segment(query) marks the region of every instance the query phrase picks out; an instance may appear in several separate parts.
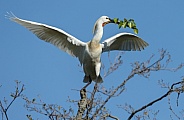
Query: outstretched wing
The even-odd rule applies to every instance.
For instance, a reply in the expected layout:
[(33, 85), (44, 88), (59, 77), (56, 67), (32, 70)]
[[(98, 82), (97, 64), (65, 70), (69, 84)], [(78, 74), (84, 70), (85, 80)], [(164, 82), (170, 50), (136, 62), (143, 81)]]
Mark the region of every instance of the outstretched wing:
[(116, 35), (110, 38), (109, 38), (103, 42), (102, 43), (102, 51), (105, 52), (106, 52), (110, 51), (115, 50), (130, 51), (132, 50), (133, 51), (141, 51), (139, 50), (146, 48), (144, 47), (149, 46), (147, 45), (149, 44), (144, 41), (139, 37), (133, 34), (129, 33), (120, 33)]
[(83, 52), (85, 48), (86, 43), (85, 43), (81, 41), (69, 34), (62, 30), (55, 27), (54, 27), (44, 24), (39, 23), (26, 20), (21, 19), (17, 17), (11, 13), (8, 14), (9, 19), (25, 27), (35, 34), (37, 37), (56, 46), (62, 50), (73, 56), (78, 57), (81, 63), (81, 61), (80, 59), (82, 58)]

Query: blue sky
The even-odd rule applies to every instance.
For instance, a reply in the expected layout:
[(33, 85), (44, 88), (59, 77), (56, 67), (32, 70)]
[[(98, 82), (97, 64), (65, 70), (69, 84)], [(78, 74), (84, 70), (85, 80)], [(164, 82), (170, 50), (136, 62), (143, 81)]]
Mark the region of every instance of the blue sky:
[[(103, 86), (107, 87), (116, 86), (123, 81), (131, 71), (131, 64), (135, 61), (145, 61), (153, 54), (155, 54), (155, 59), (159, 58), (158, 50), (164, 48), (172, 55), (172, 62), (168, 67), (175, 67), (184, 61), (183, 48), (184, 43), (183, 26), (183, 22), (184, 16), (183, 12), (184, 0), (171, 1), (167, 2), (166, 1), (154, 0), (151, 1), (143, 0), (124, 1), (120, 0), (113, 1), (97, 0), (89, 1), (83, 0), (79, 1), (63, 0), (57, 0), (53, 1), (45, 0), (34, 0), (26, 1), (20, 0), (16, 1), (8, 0), (1, 0), (0, 3), (0, 58), (0, 84), (2, 87), (0, 88), (1, 100), (5, 97), (10, 100), (9, 94), (14, 90), (15, 85), (14, 80), (18, 80), (25, 84), (26, 90), (23, 92), (31, 99), (40, 95), (42, 100), (48, 103), (59, 104), (67, 108), (70, 104), (66, 102), (68, 96), (76, 100), (80, 99), (78, 92), (71, 90), (72, 89), (79, 89), (85, 85), (82, 81), (84, 75), (77, 59), (72, 57), (50, 44), (43, 42), (25, 28), (15, 23), (10, 21), (4, 17), (7, 12), (11, 11), (17, 16), (24, 19), (43, 23), (57, 27), (65, 31), (79, 39), (86, 42), (92, 39), (92, 31), (94, 23), (100, 16), (105, 15), (109, 16), (111, 19), (117, 17), (121, 19), (128, 18), (126, 19), (133, 18), (135, 21), (139, 30), (139, 36), (150, 44), (144, 51), (138, 52), (125, 52), (122, 57), (123, 64), (119, 69), (104, 80)], [(183, 69), (176, 73), (166, 72), (163, 71), (152, 73), (149, 79), (137, 76), (126, 85), (126, 90), (119, 98), (114, 98), (107, 104), (107, 108), (111, 109), (113, 115), (117, 116), (121, 119), (125, 119), (128, 115), (124, 110), (118, 109), (116, 105), (120, 104), (124, 105), (126, 103), (130, 104), (136, 109), (167, 92), (158, 86), (158, 80), (162, 79), (168, 83), (171, 83), (179, 81), (183, 75)], [(32, 114), (34, 113), (28, 113), (23, 106), (24, 102), (20, 99), (13, 104), (8, 113), (11, 119), (26, 119), (26, 114)], [(119, 29), (116, 25), (110, 24), (105, 26), (102, 41), (107, 38), (121, 32), (129, 32), (133, 33), (133, 31), (129, 29)], [(162, 110), (158, 115), (160, 119), (168, 119), (170, 112), (168, 109), (167, 98), (161, 102), (157, 103), (154, 107), (148, 108), (157, 111), (158, 109)], [(109, 67), (108, 53), (104, 53), (102, 56), (102, 61), (106, 69)], [(110, 52), (111, 61), (113, 61), (115, 57), (119, 52)], [(181, 94), (179, 103), (182, 107), (184, 98)], [(38, 116), (34, 114), (35, 118), (45, 119), (43, 116)], [(173, 103), (175, 103), (176, 96), (173, 96)], [(19, 112), (15, 112), (18, 108)]]

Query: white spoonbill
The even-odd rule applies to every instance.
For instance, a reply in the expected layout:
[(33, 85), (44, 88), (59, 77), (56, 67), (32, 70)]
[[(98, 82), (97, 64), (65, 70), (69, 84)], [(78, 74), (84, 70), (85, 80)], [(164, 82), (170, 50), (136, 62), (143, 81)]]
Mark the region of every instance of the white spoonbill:
[(93, 30), (94, 37), (88, 42), (87, 43), (83, 42), (62, 30), (55, 27), (40, 23), (30, 21), (21, 19), (12, 14), (9, 14), (8, 16), (10, 20), (11, 20), (25, 27), (35, 34), (37, 37), (56, 46), (69, 54), (78, 58), (83, 68), (85, 75), (83, 81), (83, 82), (88, 83), (86, 82), (91, 82), (92, 80), (98, 83), (102, 83), (103, 81), (100, 75), (101, 63), (101, 53), (116, 50), (129, 51), (133, 50), (134, 51), (138, 50), (139, 51), (145, 47), (149, 45), (139, 37), (133, 34), (129, 33), (120, 33), (116, 35), (105, 40), (104, 42), (100, 43), (103, 33), (103, 28), (106, 24), (115, 22), (112, 20), (107, 16), (103, 16), (98, 19), (95, 24)]

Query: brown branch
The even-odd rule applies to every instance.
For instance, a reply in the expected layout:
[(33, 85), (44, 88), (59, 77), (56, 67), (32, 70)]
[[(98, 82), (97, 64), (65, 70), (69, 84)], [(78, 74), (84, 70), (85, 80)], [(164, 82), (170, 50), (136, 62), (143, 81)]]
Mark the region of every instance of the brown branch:
[[(152, 58), (153, 58), (153, 54), (150, 58), (146, 63), (144, 62), (140, 64), (137, 62), (135, 62), (135, 66), (133, 66), (134, 68), (129, 76), (115, 89), (113, 91), (106, 99), (101, 106), (97, 109), (93, 115), (92, 114), (91, 120), (93, 120), (93, 119), (105, 105), (116, 93), (118, 91), (123, 88), (126, 83), (133, 77), (135, 77), (133, 76), (137, 74), (140, 75), (145, 76), (145, 74), (149, 74), (151, 70), (152, 71), (157, 71), (161, 69), (161, 68), (166, 69), (167, 65), (165, 67), (163, 64), (163, 66), (159, 63), (166, 57), (164, 56), (168, 56), (168, 59), (166, 60), (167, 64), (171, 61), (170, 58), (171, 60), (169, 53), (166, 53), (166, 50), (162, 50), (164, 49), (160, 50), (160, 58), (156, 61), (150, 65), (149, 65)], [(161, 100), (162, 99), (170, 93), (172, 91), (170, 91), (164, 96), (160, 98)], [(156, 102), (154, 100), (153, 103), (148, 104), (149, 106), (153, 104), (154, 103)], [(182, 67), (183, 67), (184, 64), (182, 64), (182, 66), (177, 68), (180, 69)], [(159, 99), (157, 100), (159, 101)], [(120, 92), (121, 94), (121, 91)]]
[[(180, 117), (173, 111), (170, 100), (170, 97), (168, 95), (168, 100), (169, 110), (180, 120)], [(171, 115), (170, 116), (171, 118)]]
[(86, 115), (86, 118), (88, 118), (88, 116), (92, 109), (93, 105), (94, 97), (96, 93), (98, 88), (96, 87), (98, 87), (98, 83), (95, 83), (93, 91), (91, 94), (91, 98), (89, 104)]
[(80, 92), (81, 99), (80, 100), (78, 103), (78, 110), (77, 115), (75, 119), (78, 120), (82, 120), (82, 117), (87, 107), (87, 102), (86, 89), (81, 89)]
[(168, 92), (166, 93), (162, 96), (155, 100), (151, 102), (146, 105), (145, 105), (142, 107), (138, 109), (131, 113), (131, 114), (128, 118), (128, 120), (132, 120), (130, 119), (137, 113), (150, 106), (151, 106), (157, 102), (161, 100), (169, 95), (173, 92), (175, 92), (173, 88), (174, 88), (175, 85), (181, 84), (184, 82), (182, 81), (178, 82), (173, 84), (172, 85)]
[(129, 76), (128, 77), (125, 81), (124, 79), (124, 82), (121, 84), (115, 89), (114, 90), (111, 94), (112, 95), (109, 95), (103, 103), (95, 112), (91, 118), (91, 120), (93, 120), (93, 119), (98, 113), (105, 105), (112, 97), (113, 96), (114, 96), (117, 91), (121, 88), (123, 87), (121, 86), (124, 86), (126, 82), (132, 78), (135, 74), (136, 73), (133, 73)]
[(13, 103), (17, 98), (21, 96), (21, 92), (22, 93), (24, 89), (24, 85), (23, 84), (21, 88), (19, 92), (19, 83), (21, 82), (16, 81), (17, 86), (16, 84), (16, 90), (14, 94), (12, 94), (10, 95), (14, 98), (12, 100), (6, 108), (2, 106), (4, 105), (2, 103), (0, 100), (0, 106), (2, 110), (3, 114), (4, 113), (7, 120), (9, 119), (7, 113), (8, 110)]
[[(93, 119), (98, 113), (105, 105), (116, 93), (119, 89), (123, 88), (123, 87), (127, 82), (128, 81), (133, 77), (134, 77), (135, 74), (139, 74), (144, 72), (147, 71), (148, 71), (148, 69), (156, 64), (156, 62), (154, 63), (148, 67), (144, 68), (143, 67), (140, 71), (140, 67), (137, 68), (137, 67), (133, 70), (132, 71), (130, 75), (129, 75), (127, 79), (126, 79), (115, 89), (114, 90), (111, 94), (111, 95), (108, 96), (104, 102), (95, 112), (91, 118), (91, 120), (93, 120)], [(157, 61), (157, 62), (162, 60), (164, 58), (162, 58)]]
[[(104, 90), (104, 88), (105, 87), (101, 88), (102, 90), (97, 89), (97, 92), (104, 94), (102, 95), (110, 96), (111, 95), (113, 90), (115, 89), (113, 88), (109, 90), (105, 90), (107, 89)], [(119, 93), (115, 95), (111, 96), (114, 97), (118, 97), (125, 89), (125, 87), (123, 87)]]
[[(7, 109), (4, 108), (0, 100), (0, 104), (2, 111), (2, 118), (3, 116), (3, 112), (4, 113), (7, 120), (8, 120)], [(3, 120), (3, 118), (2, 119)]]
[(112, 73), (119, 68), (120, 65), (123, 64), (123, 60), (121, 60), (121, 55), (124, 53), (120, 52), (115, 58), (113, 64), (110, 59), (110, 54), (108, 54), (108, 58), (110, 63), (110, 66), (107, 72), (106, 73), (104, 68), (106, 67), (103, 67), (104, 71), (104, 78), (111, 74)]
[(116, 120), (120, 120), (116, 117), (111, 115), (111, 114), (107, 114), (103, 116), (104, 118), (109, 117)]
[(19, 93), (18, 87), (17, 85), (16, 92), (13, 99), (10, 103), (6, 109), (7, 111), (9, 108), (18, 96), (19, 98), (24, 89), (24, 85), (23, 84), (21, 89)]
[(151, 65), (147, 67), (143, 67), (141, 70), (139, 67), (138, 71), (136, 67), (133, 71), (132, 69), (132, 73), (127, 77), (129, 78), (126, 79), (115, 89), (114, 90), (111, 94), (111, 95), (108, 96), (104, 102), (95, 112), (91, 118), (91, 120), (93, 120), (93, 119), (98, 113), (105, 105), (116, 93), (119, 89), (123, 88), (123, 87), (127, 82), (128, 81), (133, 77), (135, 76), (133, 75), (139, 74), (144, 72), (148, 72), (151, 71), (147, 69), (149, 69), (153, 66), (158, 62), (160, 61), (164, 58), (164, 55), (162, 55), (163, 57), (162, 57), (158, 60), (157, 61), (157, 62), (156, 62)]

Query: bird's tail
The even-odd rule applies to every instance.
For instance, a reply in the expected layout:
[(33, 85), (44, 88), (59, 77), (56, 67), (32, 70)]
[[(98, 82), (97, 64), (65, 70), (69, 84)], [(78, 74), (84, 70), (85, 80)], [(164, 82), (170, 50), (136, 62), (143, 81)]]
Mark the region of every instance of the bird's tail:
[(101, 76), (100, 74), (97, 78), (98, 79), (92, 80), (97, 83), (102, 83), (103, 81), (102, 77)]
[[(83, 81), (85, 83), (91, 82), (92, 80), (90, 76), (86, 76), (85, 74)], [(102, 83), (103, 81), (102, 77), (100, 75), (95, 79), (93, 81), (98, 83)]]
[(90, 76), (86, 76), (85, 74), (83, 81), (85, 83), (91, 82), (91, 80)]

